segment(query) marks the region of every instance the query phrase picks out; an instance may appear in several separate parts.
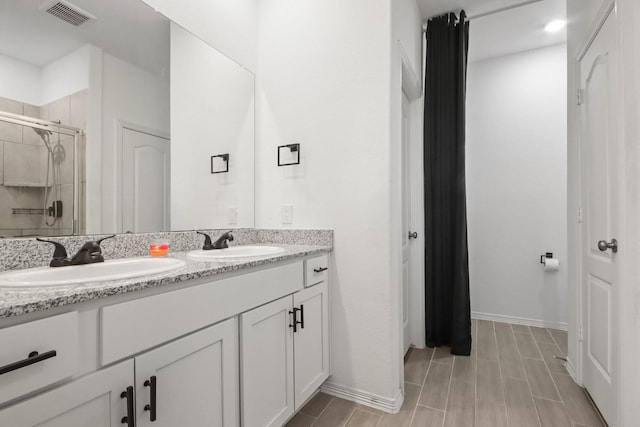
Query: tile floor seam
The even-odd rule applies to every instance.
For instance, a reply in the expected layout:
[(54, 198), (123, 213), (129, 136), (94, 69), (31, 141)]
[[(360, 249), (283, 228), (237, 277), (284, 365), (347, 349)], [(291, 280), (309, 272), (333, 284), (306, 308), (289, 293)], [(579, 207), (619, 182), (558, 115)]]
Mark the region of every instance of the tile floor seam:
[[(544, 358), (544, 354), (543, 354), (538, 342), (534, 336), (534, 342), (536, 346), (536, 347), (542, 356), (542, 360), (543, 360), (548, 373), (551, 378), (552, 382), (557, 393), (560, 399), (560, 401), (565, 409), (566, 411), (566, 405), (554, 378), (552, 374), (546, 359)], [(560, 350), (559, 346), (555, 346)], [(551, 337), (553, 341), (553, 338), (550, 333)], [(568, 417), (568, 413), (567, 411), (567, 415)], [(546, 332), (546, 327), (545, 330)]]
[(447, 411), (440, 409), (431, 407), (427, 405), (422, 405), (424, 404), (417, 403), (416, 406), (420, 406), (424, 408), (426, 408), (440, 412), (441, 412), (443, 413)]
[[(500, 348), (498, 344), (497, 333), (495, 326), (495, 321), (494, 324), (494, 334), (496, 346), (496, 351), (498, 359), (499, 381), (500, 389), (502, 396), (502, 401), (504, 405), (505, 420), (506, 420), (508, 426), (509, 420), (506, 399), (506, 394), (504, 388), (502, 369), (502, 365), (500, 362)], [(478, 370), (476, 366), (476, 376)], [(476, 379), (476, 385), (477, 383), (477, 377)], [(476, 404), (477, 402), (477, 396), (476, 398)], [(476, 388), (477, 390), (477, 385)]]
[[(444, 407), (445, 407), (445, 412), (442, 423), (443, 427), (446, 425), (447, 410), (449, 401), (453, 371), (453, 364), (452, 362), (452, 367), (450, 373), (449, 379), (447, 392), (447, 396)], [(423, 388), (424, 390), (424, 385)]]
[(520, 357), (520, 361), (523, 366), (523, 370), (525, 377), (525, 381), (529, 390), (529, 395), (533, 404), (537, 418), (538, 426), (542, 426), (542, 418), (541, 418), (536, 404), (534, 399), (533, 392), (531, 388), (531, 385), (529, 381), (529, 376), (522, 362), (523, 357), (516, 339), (515, 332), (512, 327), (510, 327), (519, 357)]
[(329, 401), (318, 415), (313, 422), (310, 427), (313, 427), (320, 418), (321, 416), (327, 409), (335, 398), (334, 396), (331, 396), (331, 398)]
[[(554, 335), (549, 332), (549, 336), (550, 335), (552, 340), (556, 345), (561, 354), (562, 357), (567, 358), (567, 356), (566, 354), (562, 354), (562, 349), (560, 345), (556, 340), (554, 336)], [(568, 331), (563, 331), (566, 332), (567, 332), (567, 336), (568, 335)], [(544, 328), (548, 330), (550, 328)], [(566, 366), (565, 367), (566, 369)]]
[(352, 410), (350, 415), (349, 416), (342, 425), (341, 427), (346, 427), (353, 416), (355, 414), (357, 407), (354, 407)]

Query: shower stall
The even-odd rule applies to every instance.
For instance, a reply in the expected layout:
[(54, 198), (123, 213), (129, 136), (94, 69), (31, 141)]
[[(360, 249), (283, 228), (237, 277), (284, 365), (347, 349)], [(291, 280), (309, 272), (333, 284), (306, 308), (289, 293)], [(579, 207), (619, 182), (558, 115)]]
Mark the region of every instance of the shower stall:
[[(84, 133), (82, 129), (64, 124), (59, 120), (47, 120), (0, 110), (0, 237), (52, 236), (76, 234), (82, 232), (82, 206), (81, 183), (84, 172), (84, 156), (80, 151), (84, 152)], [(37, 111), (37, 107), (29, 109), (24, 106), (23, 111)]]

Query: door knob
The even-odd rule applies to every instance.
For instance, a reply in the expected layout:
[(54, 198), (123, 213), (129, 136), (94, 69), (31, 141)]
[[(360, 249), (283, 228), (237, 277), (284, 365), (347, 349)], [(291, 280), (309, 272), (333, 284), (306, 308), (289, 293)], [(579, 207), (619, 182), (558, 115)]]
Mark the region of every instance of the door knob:
[(617, 241), (616, 239), (612, 239), (610, 243), (609, 243), (604, 240), (602, 240), (598, 241), (598, 249), (603, 252), (607, 250), (607, 249), (611, 249), (613, 253), (617, 253), (618, 245), (617, 246)]
[(408, 238), (411, 239), (416, 239), (418, 236), (417, 232), (413, 232), (409, 231), (408, 234)]

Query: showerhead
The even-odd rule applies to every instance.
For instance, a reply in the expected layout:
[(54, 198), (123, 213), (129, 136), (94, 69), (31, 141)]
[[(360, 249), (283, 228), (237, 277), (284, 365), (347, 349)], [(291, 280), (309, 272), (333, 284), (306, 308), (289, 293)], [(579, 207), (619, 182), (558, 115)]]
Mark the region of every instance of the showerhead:
[(35, 128), (31, 128), (42, 138), (45, 138), (47, 134), (48, 135), (51, 135), (52, 133), (51, 131), (33, 127)]

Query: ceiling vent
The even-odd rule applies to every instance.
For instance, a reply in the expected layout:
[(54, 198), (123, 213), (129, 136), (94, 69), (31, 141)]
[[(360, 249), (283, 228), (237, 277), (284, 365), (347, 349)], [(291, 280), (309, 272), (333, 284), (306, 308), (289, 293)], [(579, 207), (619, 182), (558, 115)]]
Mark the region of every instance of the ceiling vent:
[(49, 3), (43, 7), (46, 12), (74, 26), (79, 27), (87, 22), (96, 18), (87, 12), (75, 5), (63, 0), (62, 0), (52, 3), (54, 4)]

